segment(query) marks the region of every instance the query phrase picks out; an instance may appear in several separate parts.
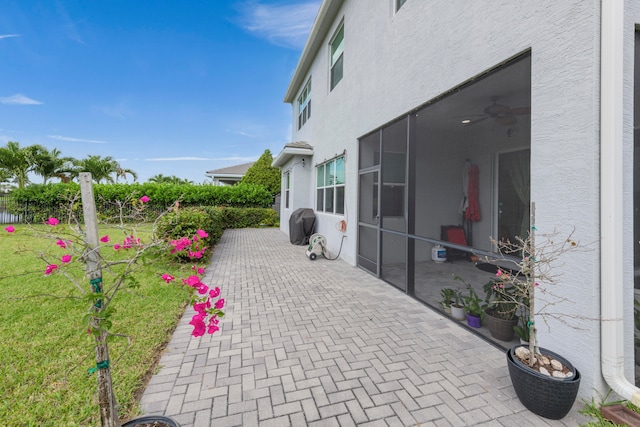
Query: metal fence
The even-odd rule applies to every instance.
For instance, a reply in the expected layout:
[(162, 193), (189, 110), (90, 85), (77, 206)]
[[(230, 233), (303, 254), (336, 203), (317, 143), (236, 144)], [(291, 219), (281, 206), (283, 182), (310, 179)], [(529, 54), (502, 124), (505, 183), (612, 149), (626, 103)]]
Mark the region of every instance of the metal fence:
[(21, 216), (17, 216), (9, 213), (10, 208), (13, 203), (13, 199), (10, 194), (0, 193), (0, 224), (16, 223), (20, 223), (23, 221)]

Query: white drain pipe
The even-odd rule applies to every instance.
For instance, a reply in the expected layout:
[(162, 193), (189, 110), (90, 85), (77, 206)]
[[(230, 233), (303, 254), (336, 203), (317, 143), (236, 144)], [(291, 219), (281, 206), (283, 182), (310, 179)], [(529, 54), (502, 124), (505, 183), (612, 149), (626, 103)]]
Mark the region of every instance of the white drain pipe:
[(601, 364), (602, 374), (608, 385), (618, 394), (636, 405), (640, 405), (640, 389), (628, 381), (624, 374), (624, 353), (623, 258), (622, 254), (623, 228), (623, 86), (624, 0), (601, 0), (601, 109), (600, 116), (601, 124), (600, 161), (601, 245), (600, 265), (601, 269)]

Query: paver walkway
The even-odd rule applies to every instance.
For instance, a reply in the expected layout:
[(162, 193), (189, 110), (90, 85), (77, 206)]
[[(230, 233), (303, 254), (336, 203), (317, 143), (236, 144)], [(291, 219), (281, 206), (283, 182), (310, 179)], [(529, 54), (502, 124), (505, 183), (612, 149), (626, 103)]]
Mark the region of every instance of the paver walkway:
[(520, 426), (575, 425), (586, 420), (574, 411), (561, 421), (549, 421), (532, 414), (520, 404), (511, 385), (503, 352), (391, 286), (365, 272), (342, 261), (310, 260), (304, 255), (305, 247), (290, 244), (287, 237), (277, 229), (226, 230), (216, 249), (203, 281), (209, 285), (219, 285), (226, 302), (226, 315), (221, 322), (221, 331), (212, 336), (191, 339), (192, 328), (188, 323), (193, 313), (188, 308), (160, 362), (161, 368), (151, 380), (141, 400), (142, 411), (170, 416), (184, 426), (384, 426)]

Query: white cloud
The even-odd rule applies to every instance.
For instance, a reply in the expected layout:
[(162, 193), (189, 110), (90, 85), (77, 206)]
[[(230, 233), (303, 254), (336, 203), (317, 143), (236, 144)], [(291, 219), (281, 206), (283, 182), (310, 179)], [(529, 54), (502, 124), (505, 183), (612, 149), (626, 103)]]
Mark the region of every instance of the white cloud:
[(18, 34), (3, 34), (5, 35), (0, 35), (0, 39), (16, 37), (17, 37), (21, 36)]
[(236, 131), (228, 129), (227, 128), (227, 132), (230, 133), (239, 135), (251, 138), (255, 138), (257, 137), (256, 135), (241, 131)]
[(148, 161), (238, 161), (247, 162), (254, 161), (256, 158), (237, 157), (217, 158), (195, 157), (167, 157), (165, 158), (147, 158), (143, 160)]
[(99, 112), (108, 116), (120, 119), (127, 118), (135, 116), (135, 112), (129, 107), (127, 101), (121, 101), (117, 103), (112, 105), (97, 106), (93, 107), (93, 110)]
[(42, 102), (32, 99), (21, 94), (17, 94), (7, 97), (0, 97), (0, 103), (10, 105), (38, 105), (42, 104)]
[(85, 139), (68, 137), (57, 135), (48, 135), (48, 137), (54, 139), (63, 141), (76, 142), (82, 142), (98, 144), (106, 144), (109, 142), (98, 140)]
[(263, 4), (255, 0), (245, 1), (240, 7), (241, 13), (240, 23), (244, 29), (268, 40), (273, 44), (301, 49), (305, 43), (320, 6), (321, 0), (311, 0), (297, 4)]

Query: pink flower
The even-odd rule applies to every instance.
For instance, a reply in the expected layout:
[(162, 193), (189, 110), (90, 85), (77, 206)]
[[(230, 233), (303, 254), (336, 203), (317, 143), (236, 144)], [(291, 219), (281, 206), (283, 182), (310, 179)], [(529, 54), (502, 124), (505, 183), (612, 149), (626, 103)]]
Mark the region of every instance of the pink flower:
[(206, 327), (204, 321), (204, 317), (202, 314), (198, 313), (192, 317), (192, 319), (189, 323), (189, 324), (194, 326), (194, 331), (193, 329), (192, 336), (195, 337), (199, 337), (203, 335), (204, 335)]
[(121, 249), (121, 245), (119, 244), (114, 244), (113, 248), (115, 249), (113, 250), (117, 250)]
[(199, 229), (198, 229), (196, 233), (201, 238), (207, 238), (209, 236), (208, 233), (203, 230)]
[(196, 288), (199, 294), (203, 295), (207, 293), (209, 291), (209, 287), (205, 284), (201, 282), (196, 286)]
[(47, 265), (45, 272), (46, 275), (50, 275), (52, 273), (57, 269), (58, 269), (58, 266), (54, 264), (51, 264)]
[(190, 276), (186, 279), (187, 280), (183, 279), (183, 282), (189, 286), (193, 287), (197, 287), (200, 283), (200, 279), (198, 276), (194, 275)]
[(220, 309), (222, 309), (224, 306), (225, 301), (222, 298), (215, 302), (215, 308)]
[(196, 312), (200, 314), (206, 315), (206, 310), (211, 307), (211, 303), (209, 299), (205, 302), (199, 303), (194, 303), (193, 307)]
[(57, 245), (61, 248), (65, 248), (67, 247), (67, 243), (61, 239), (57, 241), (56, 244)]
[(64, 254), (61, 259), (62, 263), (67, 263), (71, 262), (72, 258), (72, 256), (68, 254)]
[(192, 265), (192, 270), (197, 270), (197, 273), (201, 275), (203, 275), (205, 271), (205, 269), (203, 268), (197, 267), (195, 264), (193, 267)]
[(56, 226), (59, 222), (59, 220), (58, 219), (54, 217), (50, 217), (44, 222), (47, 224), (51, 226)]
[(539, 283), (537, 282), (535, 282), (535, 286), (538, 287), (539, 285)]
[(499, 277), (503, 274), (502, 273), (501, 269), (498, 269), (496, 273), (496, 276)]
[(147, 196), (145, 195), (141, 197), (140, 200), (142, 203), (146, 203), (150, 201), (150, 198)]
[(11, 233), (15, 232), (15, 228), (12, 226), (8, 226), (4, 229), (9, 233)]
[(220, 328), (216, 325), (209, 325), (207, 331), (208, 334), (212, 334), (218, 331), (219, 329)]
[(218, 296), (220, 293), (220, 289), (219, 287), (215, 287), (215, 288), (210, 290), (209, 294), (210, 298), (214, 298)]
[(100, 239), (101, 242), (106, 243), (110, 241), (110, 239), (108, 235), (104, 235), (106, 236), (102, 236)]
[(169, 283), (175, 279), (176, 278), (168, 274), (164, 274), (163, 273), (162, 278), (166, 283)]

